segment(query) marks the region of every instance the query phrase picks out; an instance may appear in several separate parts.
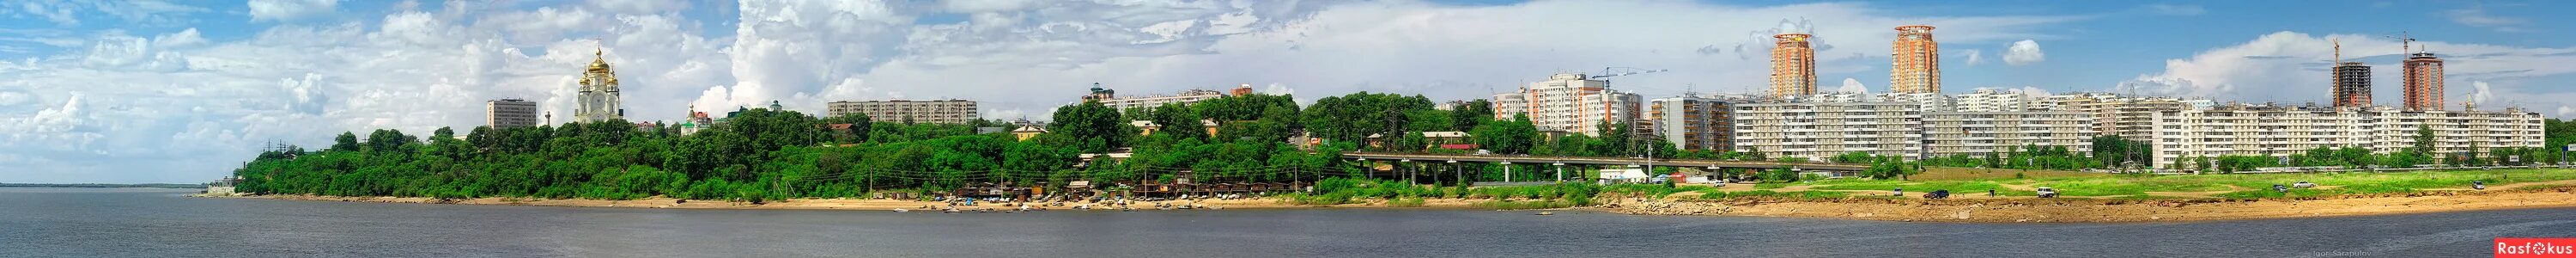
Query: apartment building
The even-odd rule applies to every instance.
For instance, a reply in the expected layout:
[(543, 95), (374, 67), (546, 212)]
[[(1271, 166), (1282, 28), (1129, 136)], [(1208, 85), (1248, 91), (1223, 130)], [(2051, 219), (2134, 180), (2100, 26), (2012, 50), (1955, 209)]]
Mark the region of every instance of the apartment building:
[(2513, 108), (2502, 112), (2456, 111), (2412, 111), (2383, 106), (2356, 109), (2321, 106), (2280, 106), (2239, 104), (2200, 110), (2159, 111), (2154, 117), (2155, 166), (2169, 168), (2179, 160), (2196, 157), (2214, 157), (2235, 155), (2287, 157), (2312, 148), (2362, 146), (2380, 154), (2401, 151), (2413, 146), (2420, 125), (2429, 127), (2437, 135), (2434, 152), (2447, 155), (2470, 151), (2472, 146), (2483, 148), (2512, 147), (2536, 147), (2544, 144), (2542, 115)]
[(836, 117), (851, 114), (863, 114), (875, 121), (944, 124), (963, 124), (979, 118), (977, 102), (958, 99), (923, 101), (897, 100), (869, 101), (837, 101), (828, 103), (827, 117)]
[(1729, 101), (1692, 95), (1684, 95), (1679, 97), (1655, 99), (1647, 102), (1645, 121), (1640, 128), (1651, 129), (1647, 133), (1676, 144), (1676, 148), (1698, 150), (1733, 150), (1734, 134), (1734, 112)]
[(1582, 74), (1554, 74), (1549, 80), (1533, 83), (1517, 91), (1497, 94), (1492, 99), (1496, 119), (1511, 119), (1514, 115), (1527, 114), (1535, 125), (1542, 130), (1561, 130), (1581, 134), (1597, 136), (1602, 123), (1620, 123), (1633, 121), (1638, 117), (1639, 105), (1642, 100), (1639, 95), (1609, 89), (1608, 81), (1591, 78)]
[(540, 124), (538, 106), (536, 102), (519, 99), (498, 99), (487, 101), (487, 126), (496, 129), (503, 129), (535, 126)]
[(2007, 112), (2030, 111), (2039, 106), (2034, 104), (2041, 102), (2030, 94), (2017, 89), (2009, 90), (1978, 89), (1972, 92), (1956, 95), (1948, 109), (1941, 111), (1972, 112)]
[(1925, 112), (1922, 117), (1925, 152), (1929, 156), (1967, 155), (1981, 157), (1986, 154), (2010, 152), (2021, 146), (2029, 145), (2048, 146), (2063, 146), (2078, 152), (2091, 150), (2091, 138), (2096, 135), (2093, 126), (2094, 119), (2090, 113), (2062, 111), (1981, 111), (1977, 112)]
[(1929, 112), (1950, 111), (1956, 103), (1952, 97), (1930, 92), (1908, 93), (1896, 92), (1876, 94), (1876, 98), (1868, 101), (1885, 102), (1903, 102), (1919, 104), (1922, 111)]
[(1177, 103), (1182, 104), (1188, 104), (1226, 96), (1221, 92), (1212, 90), (1196, 89), (1191, 89), (1172, 95), (1155, 95), (1120, 97), (1109, 98), (1101, 103), (1106, 106), (1120, 111), (1135, 110), (1147, 110), (1167, 104)]
[(2102, 93), (2082, 93), (2050, 96), (2036, 100), (2051, 108), (2041, 110), (2091, 113), (2094, 120), (2093, 125), (2096, 135), (2116, 135), (2129, 139), (2151, 139), (2157, 134), (2153, 125), (2155, 114), (2159, 112), (2203, 109), (2207, 100), (2154, 97), (2133, 97)]
[(1840, 103), (1775, 101), (1762, 103), (1735, 103), (1735, 150), (1740, 151), (1758, 151), (1773, 157), (1794, 157), (1822, 160), (1848, 152), (1859, 151), (1884, 156), (1897, 156), (1912, 161), (1922, 157), (1923, 127), (1921, 104), (1906, 102), (1854, 102)]
[[(1228, 96), (1227, 92), (1201, 89), (1191, 89), (1172, 95), (1154, 95), (1121, 97), (1116, 94), (1115, 90), (1106, 88), (1095, 82), (1089, 93), (1080, 98), (1085, 101), (1097, 101), (1110, 108), (1124, 112), (1130, 110), (1142, 110), (1151, 109), (1162, 105), (1175, 103), (1188, 104)], [(1249, 84), (1243, 84), (1232, 90), (1238, 95), (1253, 93)]]

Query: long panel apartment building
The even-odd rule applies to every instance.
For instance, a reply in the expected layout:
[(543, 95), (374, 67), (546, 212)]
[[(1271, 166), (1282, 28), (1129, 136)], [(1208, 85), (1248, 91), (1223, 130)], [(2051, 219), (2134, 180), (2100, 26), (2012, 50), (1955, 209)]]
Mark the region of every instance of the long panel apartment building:
[(827, 116), (835, 117), (851, 114), (863, 114), (876, 121), (913, 123), (950, 124), (963, 124), (980, 117), (976, 102), (958, 99), (944, 100), (916, 101), (904, 100), (861, 101), (835, 101), (828, 104)]
[(2379, 106), (2359, 109), (2310, 106), (2231, 105), (2202, 110), (2160, 111), (2155, 117), (2155, 167), (2170, 168), (2181, 160), (2198, 157), (2243, 156), (2291, 156), (2312, 148), (2363, 146), (2377, 153), (2392, 153), (2405, 150), (2414, 145), (2419, 126), (2431, 128), (2437, 138), (2434, 142), (2436, 157), (2467, 152), (2474, 146), (2482, 149), (2504, 147), (2536, 147), (2544, 144), (2543, 118), (2539, 113), (2510, 108), (2502, 112), (2482, 111), (2405, 111), (2393, 107)]
[(1923, 125), (1921, 105), (1909, 102), (1853, 102), (1833, 103), (1811, 102), (1778, 102), (1774, 103), (1735, 103), (1736, 151), (1759, 151), (1773, 157), (1797, 157), (1820, 161), (1848, 152), (1867, 152), (1874, 155), (1902, 157), (1907, 160), (1922, 159)]
[(1103, 87), (1095, 83), (1088, 94), (1081, 98), (1086, 101), (1096, 101), (1110, 108), (1123, 112), (1134, 110), (1149, 110), (1167, 104), (1181, 104), (1186, 105), (1231, 95), (1236, 96), (1252, 94), (1251, 84), (1240, 85), (1229, 93), (1203, 89), (1189, 89), (1173, 95), (1118, 96), (1114, 90)]
[(2049, 146), (2062, 146), (2077, 152), (2089, 151), (2092, 145), (2091, 138), (2095, 136), (2092, 114), (2080, 112), (2052, 111), (2017, 111), (2013, 112), (1928, 112), (1923, 115), (1923, 134), (1927, 155), (1935, 157), (1962, 155), (1977, 157), (1995, 153), (2007, 153), (2026, 145)]

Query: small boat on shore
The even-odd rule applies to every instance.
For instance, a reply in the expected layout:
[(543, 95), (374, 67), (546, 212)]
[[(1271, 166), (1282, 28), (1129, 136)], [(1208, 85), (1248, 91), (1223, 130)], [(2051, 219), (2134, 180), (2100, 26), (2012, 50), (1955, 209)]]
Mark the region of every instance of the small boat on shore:
[(1548, 212), (1545, 211), (1534, 214), (1535, 215), (1546, 216), (1550, 215), (1554, 215), (1554, 213), (1552, 212)]

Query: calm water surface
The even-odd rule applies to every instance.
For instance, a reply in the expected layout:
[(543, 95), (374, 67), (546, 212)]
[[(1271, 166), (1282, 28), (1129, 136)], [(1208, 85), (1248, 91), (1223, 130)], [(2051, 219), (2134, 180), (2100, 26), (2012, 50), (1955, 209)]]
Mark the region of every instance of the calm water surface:
[(2334, 218), (2175, 223), (2053, 224), (1918, 223), (1774, 218), (1639, 216), (1579, 212), (1537, 217), (1525, 212), (1409, 210), (1333, 210), (1146, 212), (1048, 212), (1025, 214), (955, 214), (846, 211), (696, 210), (361, 203), (181, 197), (192, 190), (150, 189), (0, 188), (0, 257), (492, 257), (563, 256), (590, 257), (1250, 257), (1363, 256), (1368, 257), (2323, 257), (2488, 257), (2494, 237), (2576, 237), (2576, 209), (2539, 209)]

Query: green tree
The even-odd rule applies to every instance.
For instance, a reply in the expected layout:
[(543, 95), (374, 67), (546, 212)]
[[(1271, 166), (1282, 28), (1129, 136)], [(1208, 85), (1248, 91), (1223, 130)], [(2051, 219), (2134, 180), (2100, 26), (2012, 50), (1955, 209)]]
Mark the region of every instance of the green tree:
[(1411, 125), (1408, 115), (1418, 110), (1429, 110), (1434, 106), (1426, 97), (1360, 92), (1340, 96), (1326, 97), (1318, 100), (1301, 114), (1301, 122), (1307, 131), (1329, 142), (1345, 142), (1349, 143), (1364, 142), (1369, 135), (1388, 134), (1404, 130), (1406, 125)]
[(357, 151), (361, 148), (356, 136), (350, 132), (344, 132), (334, 138), (334, 144), (325, 151)]
[(1154, 109), (1151, 121), (1160, 126), (1163, 130), (1156, 131), (1156, 135), (1167, 135), (1176, 139), (1205, 139), (1209, 137), (1209, 133), (1204, 129), (1205, 123), (1192, 105), (1180, 103), (1168, 103)]
[(2431, 129), (2428, 124), (2419, 124), (2414, 140), (2413, 145), (2409, 152), (2424, 153), (2429, 153), (2435, 151), (2436, 134)]
[(872, 118), (864, 114), (858, 113), (848, 113), (843, 115), (824, 119), (822, 122), (826, 124), (850, 124), (851, 126), (840, 131), (831, 132), (834, 142), (849, 143), (867, 142), (873, 131), (873, 127), (875, 123)]
[(1454, 107), (1450, 115), (1453, 125), (1451, 130), (1458, 131), (1469, 131), (1486, 123), (1498, 121), (1495, 111), (1492, 107), (1491, 101), (1484, 99), (1477, 99), (1466, 101)]
[(1470, 135), (1474, 137), (1480, 148), (1499, 154), (1529, 154), (1540, 138), (1533, 122), (1529, 120), (1526, 114), (1515, 114), (1514, 119), (1507, 121), (1498, 121), (1482, 123), (1470, 131)]
[(1049, 124), (1049, 134), (1060, 134), (1073, 136), (1076, 149), (1084, 153), (1106, 153), (1113, 149), (1127, 146), (1127, 140), (1136, 134), (1135, 129), (1114, 110), (1094, 101), (1085, 102), (1057, 108), (1051, 116), (1053, 123)]

